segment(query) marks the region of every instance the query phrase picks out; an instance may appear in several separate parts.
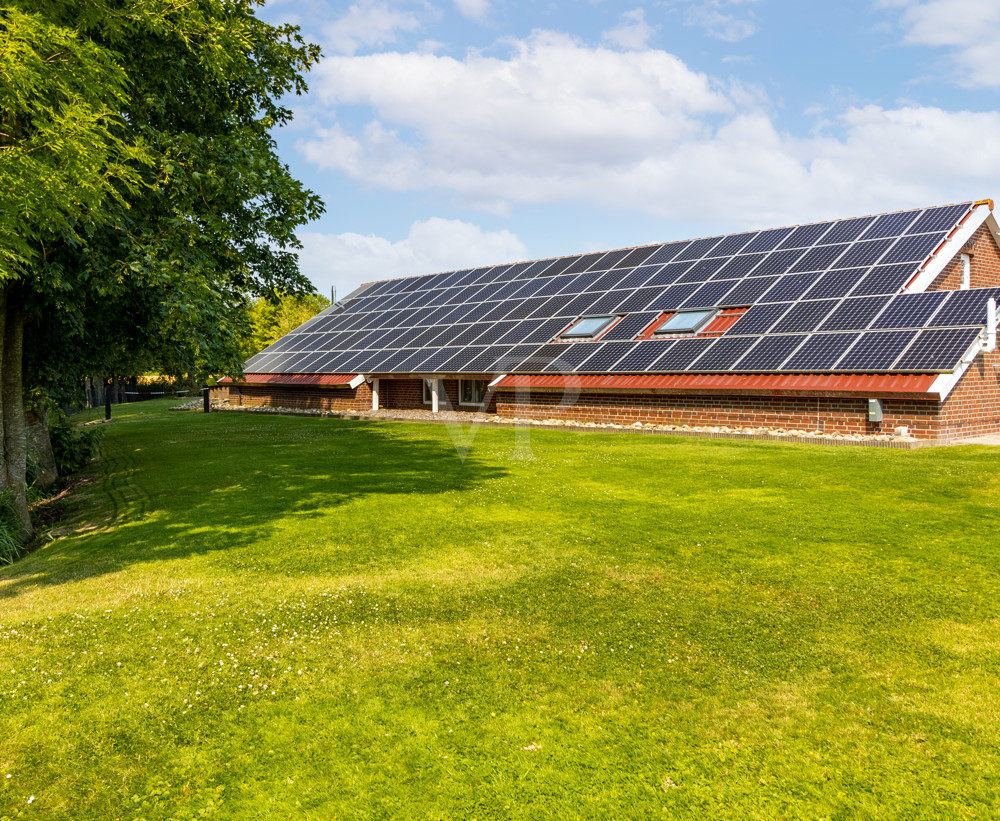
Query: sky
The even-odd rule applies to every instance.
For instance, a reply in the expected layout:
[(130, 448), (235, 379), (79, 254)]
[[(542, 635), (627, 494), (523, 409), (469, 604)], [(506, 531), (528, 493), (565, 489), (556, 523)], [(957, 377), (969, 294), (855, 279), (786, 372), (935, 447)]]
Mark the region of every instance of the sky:
[(537, 2), (514, 0), (269, 0), (260, 15), (271, 23), (296, 23), (306, 39), (322, 45), (323, 59), (308, 75), (309, 93), (286, 101), (296, 119), (275, 133), (279, 154), (301, 181), (325, 200), (326, 214), (301, 231), (300, 267), (322, 293), (347, 294), (361, 282), (941, 204), (1000, 196), (1000, 4), (993, 0), (685, 0)]

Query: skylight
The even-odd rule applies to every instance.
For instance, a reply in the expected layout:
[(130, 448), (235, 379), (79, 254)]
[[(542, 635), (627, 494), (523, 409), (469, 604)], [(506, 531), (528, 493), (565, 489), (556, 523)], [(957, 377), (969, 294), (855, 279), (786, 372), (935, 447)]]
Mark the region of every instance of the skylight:
[(561, 337), (568, 339), (590, 339), (595, 337), (608, 327), (618, 317), (612, 316), (602, 316), (598, 317), (585, 317), (580, 319), (566, 331), (562, 333)]
[(676, 313), (655, 329), (655, 334), (692, 334), (697, 332), (709, 322), (718, 312), (714, 309), (709, 310), (685, 311)]

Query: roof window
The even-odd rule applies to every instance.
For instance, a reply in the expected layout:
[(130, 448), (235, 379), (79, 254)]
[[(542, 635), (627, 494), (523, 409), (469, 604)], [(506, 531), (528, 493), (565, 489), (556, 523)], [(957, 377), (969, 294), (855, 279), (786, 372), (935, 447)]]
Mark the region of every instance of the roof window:
[(693, 334), (697, 332), (710, 322), (717, 312), (714, 308), (709, 310), (688, 311), (677, 312), (657, 327), (654, 332), (656, 335), (669, 334), (675, 335), (684, 334)]
[(579, 320), (567, 330), (561, 334), (561, 338), (568, 339), (591, 339), (596, 337), (618, 318), (615, 316), (600, 316), (598, 317), (584, 317)]

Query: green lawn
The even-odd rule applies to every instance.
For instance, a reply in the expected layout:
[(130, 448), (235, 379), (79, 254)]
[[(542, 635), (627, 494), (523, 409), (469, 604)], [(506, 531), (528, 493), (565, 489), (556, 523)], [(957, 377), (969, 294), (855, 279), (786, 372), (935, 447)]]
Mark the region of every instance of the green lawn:
[(481, 429), (466, 452), (444, 426), (231, 414), (166, 413), (163, 401), (116, 409), (92, 483), (76, 491), (62, 525), (79, 527), (12, 567), (0, 568), (0, 817), (152, 819), (618, 818), (991, 818), (1000, 804), (1000, 448), (961, 447), (907, 451), (539, 430)]

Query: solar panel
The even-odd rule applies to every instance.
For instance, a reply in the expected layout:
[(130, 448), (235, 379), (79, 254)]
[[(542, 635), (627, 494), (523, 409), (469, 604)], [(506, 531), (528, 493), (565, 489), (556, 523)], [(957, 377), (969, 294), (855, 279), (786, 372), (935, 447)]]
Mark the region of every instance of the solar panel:
[(512, 346), (491, 346), (468, 361), (461, 369), (465, 373), (493, 373), (498, 372), (493, 370), (493, 365), (503, 360), (513, 348)]
[(504, 301), (495, 303), (481, 314), (478, 321), (485, 322), (493, 322), (501, 320), (505, 318), (520, 305), (520, 301), (516, 300)]
[(903, 371), (952, 371), (959, 363), (962, 357), (981, 334), (978, 328), (946, 328), (922, 331), (915, 342), (911, 345), (894, 365), (892, 370)]
[(615, 313), (625, 313), (644, 310), (658, 297), (661, 296), (666, 289), (662, 287), (640, 288), (627, 296), (613, 309)]
[(578, 258), (575, 263), (567, 268), (565, 274), (576, 274), (581, 273), (589, 269), (603, 257), (605, 256), (605, 252), (586, 254)]
[(918, 262), (926, 259), (944, 240), (937, 234), (923, 234), (901, 237), (887, 252), (882, 262), (886, 264), (909, 262)]
[(595, 315), (602, 315), (614, 313), (619, 304), (630, 295), (631, 291), (613, 291), (598, 298), (588, 309), (588, 314)]
[(915, 338), (917, 331), (867, 331), (836, 364), (836, 370), (878, 372), (887, 372), (899, 356)]
[[(714, 343), (717, 339), (701, 337), (675, 340), (675, 344), (668, 349), (648, 368), (648, 372), (659, 373), (672, 373), (686, 370), (706, 349)], [(649, 343), (637, 343), (641, 345)]]
[(727, 262), (727, 258), (712, 258), (708, 259), (704, 259), (696, 263), (684, 274), (678, 278), (677, 282), (703, 282), (709, 279)]
[(565, 311), (568, 316), (584, 316), (589, 312), (589, 308), (600, 298), (597, 293), (585, 293), (571, 299), (565, 306)]
[(676, 343), (676, 340), (653, 340), (639, 342), (630, 352), (617, 362), (616, 370), (623, 373), (637, 373), (646, 371), (654, 362)]
[(747, 232), (726, 236), (712, 249), (711, 256), (719, 256), (730, 257), (738, 253), (747, 245), (757, 237), (757, 232)]
[(477, 323), (468, 326), (459, 333), (450, 338), (448, 344), (452, 345), (465, 346), (471, 344), (492, 327), (492, 323)]
[(872, 321), (886, 306), (890, 298), (886, 296), (874, 297), (851, 297), (843, 301), (827, 318), (818, 328), (823, 331), (865, 330)]
[(809, 249), (795, 264), (789, 271), (793, 273), (812, 271), (822, 271), (832, 266), (840, 255), (848, 248), (848, 243), (841, 244), (820, 246)]
[(861, 334), (856, 333), (821, 333), (811, 335), (783, 365), (781, 370), (791, 372), (831, 370), (846, 350), (859, 338)]
[(686, 272), (691, 267), (692, 263), (688, 262), (681, 263), (670, 263), (662, 266), (650, 277), (646, 284), (649, 285), (660, 285), (664, 286), (673, 284), (678, 281)]
[(658, 250), (661, 246), (646, 246), (631, 250), (614, 268), (626, 268), (641, 265)]
[(947, 301), (939, 311), (933, 317), (929, 324), (933, 327), (964, 325), (986, 325), (986, 306), (989, 299), (994, 297), (1000, 304), (1000, 288), (983, 288), (951, 292)]
[[(659, 266), (643, 266), (635, 270), (628, 274), (619, 282), (618, 287), (624, 289), (638, 288), (642, 286), (659, 270)], [(653, 283), (666, 285), (671, 283)]]
[(680, 307), (685, 310), (699, 308), (716, 307), (722, 305), (727, 294), (736, 285), (736, 280), (717, 280), (702, 284)]
[(908, 226), (920, 215), (921, 211), (917, 210), (882, 215), (877, 218), (864, 234), (864, 239), (870, 239), (884, 237), (895, 237), (903, 234)]
[(814, 283), (818, 277), (813, 272), (803, 274), (787, 274), (781, 277), (775, 285), (761, 296), (761, 302), (778, 302), (795, 300), (801, 297)]
[(497, 340), (497, 344), (509, 344), (513, 345), (522, 343), (527, 336), (542, 326), (546, 320), (534, 319), (528, 319), (516, 323), (510, 330)]
[(764, 336), (758, 343), (733, 366), (734, 370), (755, 372), (778, 370), (784, 361), (789, 358), (806, 339), (806, 335)]
[(537, 275), (548, 277), (555, 276), (563, 273), (575, 264), (581, 257), (578, 255), (555, 260), (551, 265)]
[(953, 227), (970, 209), (972, 203), (961, 204), (928, 209), (909, 227), (905, 233), (912, 234), (931, 232), (939, 232)]
[(700, 286), (696, 283), (680, 283), (668, 287), (648, 305), (649, 310), (664, 311), (670, 311), (675, 310), (681, 306)]
[(580, 364), (597, 350), (599, 346), (592, 342), (580, 342), (562, 346), (565, 350), (541, 370), (547, 373), (571, 373)]
[(572, 297), (561, 295), (557, 295), (542, 302), (532, 314), (530, 318), (548, 319), (554, 317), (567, 317), (577, 315), (568, 307)]
[(738, 281), (737, 285), (725, 295), (724, 306), (738, 306), (754, 304), (777, 280), (778, 276), (752, 277)]
[(717, 236), (691, 241), (684, 250), (675, 257), (676, 261), (693, 260), (697, 260), (707, 255), (718, 244), (722, 238)]
[(607, 252), (590, 269), (594, 271), (606, 271), (616, 267), (619, 262), (632, 252), (628, 249)]
[(792, 303), (786, 302), (784, 303), (769, 303), (752, 305), (736, 322), (727, 332), (727, 335), (765, 334), (789, 309)]
[(570, 287), (577, 278), (575, 275), (561, 275), (559, 276), (547, 277), (544, 282), (543, 287), (538, 290), (535, 295), (540, 296), (546, 296), (550, 297), (559, 293)]
[(778, 250), (797, 248), (805, 248), (815, 245), (832, 224), (831, 222), (824, 222), (815, 224), (805, 225), (795, 228), (777, 247)]
[(751, 272), (767, 255), (763, 253), (756, 254), (747, 254), (734, 257), (716, 273), (715, 278), (740, 278), (745, 276)]
[(646, 260), (646, 264), (659, 264), (669, 262), (673, 260), (685, 249), (690, 245), (690, 241), (682, 241), (661, 246)]
[(561, 318), (547, 320), (533, 330), (521, 341), (525, 343), (540, 343), (547, 342), (559, 335), (570, 323), (567, 319)]
[(527, 318), (538, 310), (548, 299), (544, 297), (533, 297), (524, 300), (509, 313), (505, 318), (509, 320), (522, 320)]
[(531, 345), (515, 345), (494, 360), (486, 372), (499, 373), (526, 372), (538, 372), (538, 368), (530, 368), (526, 370), (521, 368), (521, 364), (537, 350), (537, 346)]
[(791, 309), (770, 329), (770, 333), (781, 333), (810, 332), (816, 329), (838, 304), (838, 300), (831, 299), (800, 302), (793, 305)]
[(909, 294), (905, 294), (894, 297), (886, 308), (870, 326), (874, 329), (903, 328), (921, 328), (948, 297), (948, 292), (943, 291)]
[(609, 342), (600, 344), (600, 349), (576, 368), (577, 372), (592, 373), (606, 372), (614, 370), (614, 365), (621, 359), (633, 350), (640, 342)]
[(645, 329), (659, 316), (659, 312), (641, 312), (628, 314), (601, 338), (606, 341), (628, 340), (632, 339)]
[(754, 274), (760, 276), (774, 274), (782, 274), (790, 271), (795, 262), (804, 254), (803, 250), (799, 249), (793, 250), (771, 252), (754, 270)]
[(867, 269), (862, 268), (826, 271), (804, 295), (807, 299), (838, 298), (847, 296), (864, 275)]
[(830, 267), (835, 268), (850, 268), (867, 266), (876, 264), (894, 242), (890, 239), (878, 239), (867, 241), (862, 241), (854, 244)]
[(895, 294), (907, 284), (913, 276), (915, 272), (913, 265), (902, 264), (904, 265), (893, 265), (877, 266), (872, 269), (851, 292), (851, 296), (856, 296), (880, 294)]
[(858, 238), (876, 218), (872, 216), (843, 220), (835, 222), (827, 234), (822, 238), (824, 243), (850, 242)]
[(745, 353), (762, 338), (755, 336), (744, 336), (742, 337), (721, 337), (697, 359), (692, 364), (688, 369), (702, 372), (720, 372), (730, 370)]
[(743, 250), (744, 253), (752, 253), (764, 251), (770, 251), (774, 249), (786, 238), (792, 233), (793, 228), (780, 228), (760, 232)]

